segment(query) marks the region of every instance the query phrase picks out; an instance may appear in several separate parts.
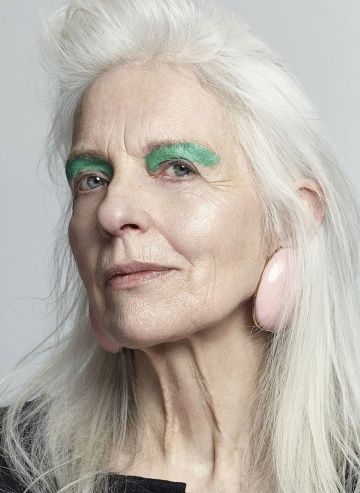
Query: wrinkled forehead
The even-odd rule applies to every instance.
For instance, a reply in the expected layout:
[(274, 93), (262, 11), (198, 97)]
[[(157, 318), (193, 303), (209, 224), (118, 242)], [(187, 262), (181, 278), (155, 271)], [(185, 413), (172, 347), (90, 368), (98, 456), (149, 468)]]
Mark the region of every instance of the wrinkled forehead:
[(214, 94), (204, 88), (191, 72), (166, 65), (162, 65), (155, 70), (139, 66), (121, 67), (114, 67), (99, 76), (85, 92), (77, 108), (74, 119), (73, 146), (79, 140), (101, 145), (102, 141), (108, 140), (111, 135), (118, 135), (136, 153), (149, 141), (161, 138), (192, 138), (201, 141), (210, 142), (221, 151), (228, 142), (229, 127), (225, 112)]

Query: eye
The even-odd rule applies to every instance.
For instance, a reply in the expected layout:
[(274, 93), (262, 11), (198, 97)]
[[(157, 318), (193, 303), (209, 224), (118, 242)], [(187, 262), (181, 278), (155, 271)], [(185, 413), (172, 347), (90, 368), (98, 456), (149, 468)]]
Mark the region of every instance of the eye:
[(198, 174), (196, 170), (190, 165), (186, 161), (178, 160), (173, 160), (169, 161), (165, 161), (159, 165), (160, 170), (164, 168), (168, 169), (173, 166), (176, 173), (177, 171), (181, 173), (185, 171), (188, 171), (188, 173), (184, 174), (175, 174), (175, 177), (181, 177), (190, 176), (194, 174)]
[[(80, 192), (86, 192), (98, 188), (102, 188), (95, 186), (102, 182), (108, 183), (108, 181), (100, 176), (91, 172), (84, 172), (79, 175), (74, 181), (73, 188), (74, 186), (75, 193)], [(172, 165), (175, 171), (186, 172), (186, 174), (175, 175), (175, 177), (184, 177), (193, 175), (198, 174), (196, 170), (188, 163), (184, 161), (178, 160), (173, 160), (169, 161), (165, 161), (159, 165), (159, 170), (164, 168), (169, 169)], [(86, 189), (81, 189), (81, 185), (85, 182), (85, 187), (91, 187)]]
[(91, 184), (98, 184), (102, 181), (107, 183), (107, 180), (106, 180), (100, 176), (93, 173), (81, 173), (75, 181), (74, 183), (74, 187), (76, 192), (81, 191), (88, 191), (86, 190), (80, 190), (80, 187), (83, 182), (84, 181), (86, 185), (90, 186), (90, 190), (99, 187), (91, 187)]

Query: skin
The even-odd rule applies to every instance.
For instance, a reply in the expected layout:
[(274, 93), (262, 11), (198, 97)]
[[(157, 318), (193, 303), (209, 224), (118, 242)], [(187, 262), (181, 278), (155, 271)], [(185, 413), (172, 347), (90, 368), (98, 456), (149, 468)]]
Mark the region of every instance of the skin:
[[(137, 464), (127, 474), (186, 482), (188, 491), (228, 492), (244, 491), (241, 473), (246, 479), (248, 440), (253, 412), (253, 391), (265, 353), (264, 332), (252, 330), (251, 302), (267, 258), (272, 254), (264, 248), (259, 203), (252, 184), (244, 152), (234, 142), (223, 110), (213, 95), (204, 89), (190, 72), (166, 64), (153, 70), (134, 63), (125, 67), (114, 67), (99, 76), (85, 93), (75, 119), (71, 156), (81, 153), (92, 157), (96, 177), (82, 178), (78, 194), (70, 180), (74, 196), (73, 211), (68, 230), (71, 247), (88, 295), (93, 329), (98, 341), (107, 351), (116, 352), (123, 346), (133, 348), (139, 399), (147, 436)], [(126, 262), (134, 259), (155, 262), (177, 268), (173, 272), (141, 287), (115, 291), (104, 286), (103, 271), (115, 262)], [(198, 141), (219, 158), (207, 166), (192, 160), (185, 162), (198, 172), (192, 174), (173, 165), (158, 166), (167, 154), (161, 147), (157, 154), (149, 154), (149, 144), (168, 139), (186, 142)], [(110, 470), (121, 472), (121, 458), (113, 458)], [(78, 169), (87, 170), (85, 160)], [(313, 194), (304, 194), (304, 199), (313, 198)]]

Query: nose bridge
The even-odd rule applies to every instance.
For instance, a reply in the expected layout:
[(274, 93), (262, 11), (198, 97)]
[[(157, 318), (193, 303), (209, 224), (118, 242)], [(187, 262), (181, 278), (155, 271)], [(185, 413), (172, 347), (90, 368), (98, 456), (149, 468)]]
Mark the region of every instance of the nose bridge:
[(114, 173), (107, 187), (106, 195), (97, 211), (97, 220), (103, 229), (116, 235), (120, 233), (124, 225), (129, 224), (135, 224), (146, 230), (146, 226), (148, 220), (147, 215), (148, 206), (143, 194), (146, 193), (144, 180), (145, 176), (143, 165), (140, 159), (126, 155), (122, 160), (118, 157), (116, 162), (113, 162)]
[(116, 194), (118, 190), (127, 192), (130, 189), (136, 190), (142, 188), (143, 172), (143, 165), (140, 159), (132, 157), (125, 153), (124, 153), (122, 157), (118, 157), (113, 163), (114, 171), (111, 181), (108, 187), (108, 194), (112, 195), (114, 193)]

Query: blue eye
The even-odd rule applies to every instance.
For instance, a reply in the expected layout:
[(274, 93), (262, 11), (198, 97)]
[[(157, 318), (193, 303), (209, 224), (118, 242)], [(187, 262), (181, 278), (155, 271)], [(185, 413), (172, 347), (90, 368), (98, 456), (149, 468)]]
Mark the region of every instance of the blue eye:
[[(170, 166), (174, 166), (174, 169), (182, 171), (187, 170), (190, 172), (186, 174), (176, 175), (174, 176), (179, 177), (190, 176), (194, 174), (197, 174), (197, 171), (191, 166), (187, 163), (183, 161), (179, 160), (174, 160), (170, 161), (165, 161), (159, 165), (159, 168), (163, 168), (164, 166), (167, 170)], [(165, 164), (168, 163), (167, 165)]]
[[(85, 180), (85, 183), (89, 185), (90, 181), (88, 178), (92, 178), (97, 181), (94, 184), (99, 183), (99, 180), (104, 182), (108, 182), (106, 180), (100, 176), (93, 173), (94, 172), (89, 172), (87, 173), (81, 173), (75, 181), (74, 183), (74, 187), (76, 191), (80, 191), (80, 186), (83, 180)], [(92, 189), (94, 188), (89, 188)]]
[[(93, 172), (84, 172), (79, 174), (75, 180), (73, 185), (75, 192), (87, 192), (101, 187), (95, 186), (102, 183), (108, 183), (108, 180), (98, 175)], [(186, 174), (175, 175), (175, 177), (185, 177), (197, 174), (197, 171), (191, 166), (183, 161), (179, 160), (172, 160), (170, 161), (165, 161), (159, 165), (158, 169), (162, 169), (164, 167), (168, 170), (172, 165), (175, 171), (186, 172)], [(85, 183), (89, 188), (86, 190), (81, 190), (80, 187), (82, 183)], [(90, 185), (94, 183), (94, 186)]]

